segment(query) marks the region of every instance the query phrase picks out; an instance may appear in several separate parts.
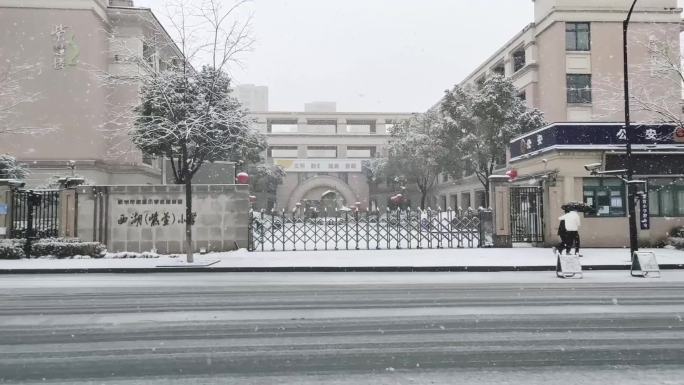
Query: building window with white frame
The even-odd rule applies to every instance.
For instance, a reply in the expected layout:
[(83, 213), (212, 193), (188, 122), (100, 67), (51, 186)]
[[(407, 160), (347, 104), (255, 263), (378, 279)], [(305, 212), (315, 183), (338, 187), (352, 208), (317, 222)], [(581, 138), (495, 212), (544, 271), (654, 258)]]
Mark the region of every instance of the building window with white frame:
[(370, 120), (347, 120), (346, 126), (345, 133), (350, 134), (376, 134), (376, 121)]
[(565, 35), (566, 37), (566, 51), (590, 51), (590, 24), (586, 22), (567, 22)]
[(275, 120), (267, 120), (267, 133), (297, 133), (298, 127), (297, 120), (279, 120), (273, 119)]
[(268, 157), (275, 158), (298, 158), (298, 146), (273, 146), (268, 149)]
[(592, 96), (591, 75), (587, 74), (567, 74), (566, 78), (567, 80), (567, 104), (590, 104), (592, 101)]
[(347, 146), (346, 156), (349, 158), (371, 158), (375, 157), (376, 153), (376, 148), (368, 146)]

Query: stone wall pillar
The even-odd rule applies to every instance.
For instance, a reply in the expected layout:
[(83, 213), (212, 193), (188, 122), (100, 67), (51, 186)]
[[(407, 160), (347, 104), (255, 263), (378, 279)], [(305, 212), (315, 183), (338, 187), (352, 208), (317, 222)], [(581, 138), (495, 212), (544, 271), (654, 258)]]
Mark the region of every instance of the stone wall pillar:
[(508, 176), (500, 175), (493, 175), (489, 177), (490, 187), (489, 204), (493, 211), (494, 233), (493, 241), (495, 247), (503, 248), (512, 247), (511, 229), (510, 222), (510, 193), (509, 180)]
[(78, 237), (77, 228), (77, 193), (76, 189), (71, 188), (60, 191), (59, 204), (59, 223), (58, 236), (64, 238), (73, 238)]

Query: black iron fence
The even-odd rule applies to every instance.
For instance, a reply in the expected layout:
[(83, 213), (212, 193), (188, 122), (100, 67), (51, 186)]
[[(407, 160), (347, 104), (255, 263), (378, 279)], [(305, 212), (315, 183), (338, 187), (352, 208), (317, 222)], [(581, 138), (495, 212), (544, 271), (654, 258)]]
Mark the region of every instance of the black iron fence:
[(543, 230), (543, 208), (542, 187), (524, 187), (516, 186), (511, 188), (511, 200), (510, 204), (511, 216), (511, 230), (512, 242), (520, 242), (539, 243), (544, 241)]
[(35, 239), (53, 237), (58, 237), (59, 217), (58, 209), (60, 192), (56, 190), (43, 190), (39, 191), (27, 190), (13, 190), (11, 196), (11, 208), (10, 219), (11, 223), (10, 232), (10, 238)]
[(453, 210), (441, 211), (429, 210), (363, 211), (337, 211), (333, 213), (309, 211), (300, 215), (296, 212), (251, 212), (248, 239), (249, 251), (324, 250), (381, 249), (464, 248), (490, 246), (492, 237), (491, 211), (457, 211)]

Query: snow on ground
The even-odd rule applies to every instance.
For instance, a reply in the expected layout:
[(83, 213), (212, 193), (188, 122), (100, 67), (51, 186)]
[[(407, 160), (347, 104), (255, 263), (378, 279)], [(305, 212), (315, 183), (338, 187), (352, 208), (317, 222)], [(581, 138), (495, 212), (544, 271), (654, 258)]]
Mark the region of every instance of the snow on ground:
[(19, 290), (53, 288), (80, 288), (90, 290), (98, 288), (131, 288), (190, 287), (245, 288), (252, 291), (255, 286), (284, 288), (293, 286), (302, 287), (383, 285), (407, 287), (411, 285), (468, 285), (477, 284), (500, 285), (562, 285), (570, 287), (581, 285), (591, 285), (599, 283), (641, 285), (679, 283), (684, 282), (684, 270), (665, 270), (659, 279), (645, 279), (631, 277), (628, 271), (587, 271), (582, 280), (566, 279), (558, 279), (553, 271), (493, 272), (350, 272), (342, 274), (333, 272), (275, 272), (266, 274), (262, 273), (210, 273), (206, 272), (157, 274), (153, 273), (115, 274), (92, 273), (79, 275), (77, 280), (73, 274), (59, 274), (5, 275), (0, 280), (0, 290), (15, 289)]
[[(154, 268), (161, 266), (188, 267), (193, 266), (199, 267), (240, 268), (297, 267), (389, 267), (504, 266), (555, 266), (556, 260), (551, 250), (546, 248), (523, 248), (501, 249), (476, 248), (472, 249), (373, 250), (252, 252), (242, 249), (237, 251), (202, 255), (197, 254), (195, 258), (196, 264), (186, 264), (184, 256), (151, 258), (118, 259), (114, 258), (92, 259), (40, 259), (0, 260), (0, 269), (53, 269)], [(629, 265), (629, 249), (583, 249), (581, 262), (584, 266), (599, 265)], [(644, 249), (655, 253), (659, 264), (684, 264), (684, 251), (669, 249)]]

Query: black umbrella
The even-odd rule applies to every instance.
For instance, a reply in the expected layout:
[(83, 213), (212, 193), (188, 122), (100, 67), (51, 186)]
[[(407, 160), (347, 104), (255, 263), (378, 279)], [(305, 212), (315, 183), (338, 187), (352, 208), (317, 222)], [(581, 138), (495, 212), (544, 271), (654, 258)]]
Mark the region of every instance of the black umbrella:
[(565, 204), (560, 207), (565, 211), (565, 210), (581, 212), (589, 214), (593, 214), (595, 213), (595, 209), (591, 206), (583, 202), (569, 202)]

